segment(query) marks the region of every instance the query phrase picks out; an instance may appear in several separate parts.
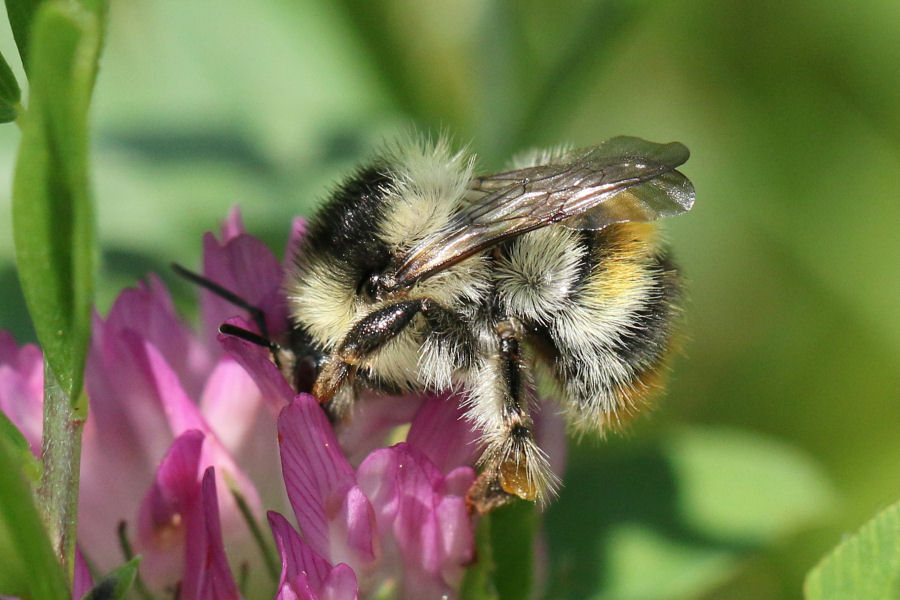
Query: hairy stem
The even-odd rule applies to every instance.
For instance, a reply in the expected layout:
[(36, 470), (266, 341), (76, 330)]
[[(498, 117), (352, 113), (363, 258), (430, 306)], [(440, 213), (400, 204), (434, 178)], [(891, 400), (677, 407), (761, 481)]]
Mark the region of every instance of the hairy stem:
[(57, 557), (71, 582), (74, 571), (74, 558), (76, 539), (82, 428), (86, 417), (86, 403), (83, 395), (74, 403), (63, 390), (49, 365), (45, 363), (44, 372), (44, 397), (42, 451), (43, 474), (38, 495), (41, 513), (50, 538), (51, 544)]

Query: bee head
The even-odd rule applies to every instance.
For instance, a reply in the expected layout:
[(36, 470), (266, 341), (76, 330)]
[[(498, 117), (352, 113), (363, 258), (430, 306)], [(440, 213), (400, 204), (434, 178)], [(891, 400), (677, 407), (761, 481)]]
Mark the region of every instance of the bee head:
[[(308, 231), (295, 259), (295, 270), (286, 284), (291, 313), (295, 321), (326, 349), (334, 348), (355, 323), (376, 308), (411, 297), (430, 297), (437, 301), (452, 304), (461, 293), (472, 297), (472, 263), (441, 273), (430, 280), (400, 285), (394, 275), (399, 262), (411, 247), (446, 224), (472, 176), (472, 160), (466, 155), (452, 153), (446, 140), (431, 141), (411, 136), (385, 148), (369, 167), (358, 171), (334, 192), (331, 197), (311, 219)], [(473, 279), (478, 283), (488, 276), (476, 269), (480, 274)]]

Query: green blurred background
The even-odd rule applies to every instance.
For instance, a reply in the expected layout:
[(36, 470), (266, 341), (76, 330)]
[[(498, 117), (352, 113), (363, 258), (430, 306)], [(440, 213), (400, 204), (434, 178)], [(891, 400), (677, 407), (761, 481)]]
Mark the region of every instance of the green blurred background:
[[(689, 282), (685, 348), (658, 409), (621, 436), (573, 447), (564, 491), (546, 514), (546, 592), (549, 597), (623, 599), (800, 598), (803, 574), (847, 532), (900, 496), (900, 207), (900, 5), (895, 0), (628, 2), (474, 0), (446, 3), (401, 0), (385, 4), (353, 1), (137, 0), (114, 3), (93, 110), (93, 166), (102, 250), (97, 303), (106, 311), (116, 293), (152, 269), (168, 280), (181, 307), (191, 311), (193, 290), (171, 276), (166, 265), (173, 260), (198, 266), (203, 231), (215, 228), (232, 205), (240, 204), (248, 227), (281, 254), (292, 215), (309, 213), (333, 183), (384, 138), (412, 123), (427, 131), (446, 130), (479, 153), (483, 169), (499, 168), (512, 152), (536, 145), (589, 145), (619, 133), (686, 143), (693, 155), (683, 170), (695, 183), (698, 198), (694, 212), (665, 224)], [(0, 127), (0, 325), (24, 341), (33, 340), (14, 270), (8, 192), (18, 136), (15, 125)], [(0, 48), (10, 61), (17, 55), (8, 29), (3, 27)]]

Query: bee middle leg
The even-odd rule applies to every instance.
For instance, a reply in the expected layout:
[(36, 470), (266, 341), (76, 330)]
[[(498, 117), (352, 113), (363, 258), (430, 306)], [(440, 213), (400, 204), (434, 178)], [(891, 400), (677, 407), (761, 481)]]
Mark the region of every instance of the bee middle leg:
[(497, 392), (503, 398), (498, 402), (494, 402), (492, 408), (498, 414), (488, 415), (483, 420), (485, 449), (481, 461), (485, 468), (468, 494), (469, 504), (483, 514), (517, 497), (532, 501), (545, 499), (547, 494), (552, 492), (555, 481), (546, 458), (534, 439), (533, 422), (528, 409), (528, 397), (527, 366), (521, 355), (519, 326), (506, 320), (496, 327), (499, 344), (499, 350), (495, 365)]

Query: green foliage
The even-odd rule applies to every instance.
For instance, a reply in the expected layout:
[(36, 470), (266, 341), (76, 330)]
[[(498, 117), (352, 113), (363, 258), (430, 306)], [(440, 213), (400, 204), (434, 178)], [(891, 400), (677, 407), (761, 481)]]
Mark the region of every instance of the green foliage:
[(35, 487), (40, 480), (42, 468), (40, 463), (31, 452), (27, 441), (23, 435), (2, 411), (0, 411), (0, 439), (6, 442), (8, 450), (12, 458), (16, 461), (18, 466), (27, 477), (30, 483)]
[(116, 569), (98, 582), (96, 585), (83, 596), (82, 600), (119, 600), (123, 599), (131, 588), (138, 574), (138, 566), (141, 560), (141, 556), (136, 556), (120, 567)]
[(707, 538), (752, 546), (762, 546), (821, 519), (835, 506), (835, 492), (819, 466), (807, 455), (790, 446), (771, 439), (737, 430), (695, 428), (677, 428), (662, 440), (665, 456), (676, 478), (679, 492), (679, 510), (685, 517), (685, 523), (690, 529)]
[(496, 568), (494, 561), (490, 527), (490, 516), (479, 518), (475, 536), (476, 552), (475, 561), (466, 571), (460, 590), (460, 598), (475, 600), (498, 600), (498, 593), (494, 581), (494, 575)]
[(534, 503), (515, 500), (509, 504), (493, 511), (489, 514), (480, 518), (476, 535), (476, 562), (467, 572), (460, 594), (461, 598), (476, 600), (513, 600), (531, 597), (535, 584), (535, 548), (539, 521)]
[(13, 218), (17, 263), (24, 293), (45, 357), (66, 395), (74, 404), (80, 392), (90, 325), (90, 308), (95, 251), (94, 238), (95, 226), (88, 182), (88, 137), (87, 116), (97, 65), (100, 29), (96, 16), (71, 3), (53, 2), (42, 5), (34, 20), (29, 61), (31, 83), (30, 108), (23, 118), (22, 137), (13, 186)]
[(530, 597), (534, 585), (535, 547), (538, 522), (535, 504), (523, 501), (514, 501), (490, 514), (490, 527), (491, 551), (495, 569), (493, 577), (499, 600), (515, 600)]
[(21, 96), (21, 92), (17, 80), (5, 58), (0, 53), (0, 122), (7, 122), (15, 120), (18, 115), (18, 106)]
[(625, 523), (614, 528), (607, 539), (602, 542), (606, 549), (604, 569), (607, 578), (591, 598), (607, 600), (667, 600), (694, 598), (706, 591), (710, 590), (733, 574), (739, 563), (739, 558), (732, 548), (694, 543), (672, 538), (665, 533), (646, 525)]
[(34, 600), (58, 600), (69, 597), (65, 576), (52, 550), (43, 525), (33, 502), (32, 493), (13, 450), (4, 436), (0, 436), (0, 555), (3, 559), (0, 563), (0, 594), (17, 596)]
[(15, 40), (23, 65), (28, 73), (29, 70), (29, 61), (28, 57), (32, 23), (36, 10), (43, 0), (5, 0), (6, 8), (8, 17)]
[(805, 583), (805, 600), (895, 600), (900, 592), (900, 501), (881, 512), (861, 528), (857, 533), (843, 541), (810, 572)]
[(699, 597), (733, 576), (744, 557), (822, 519), (834, 505), (834, 491), (819, 468), (808, 456), (772, 439), (735, 430), (677, 426), (650, 444), (625, 440), (606, 445), (603, 450), (579, 448), (566, 475), (564, 492), (546, 516), (551, 577), (549, 598), (583, 598), (661, 600)]

